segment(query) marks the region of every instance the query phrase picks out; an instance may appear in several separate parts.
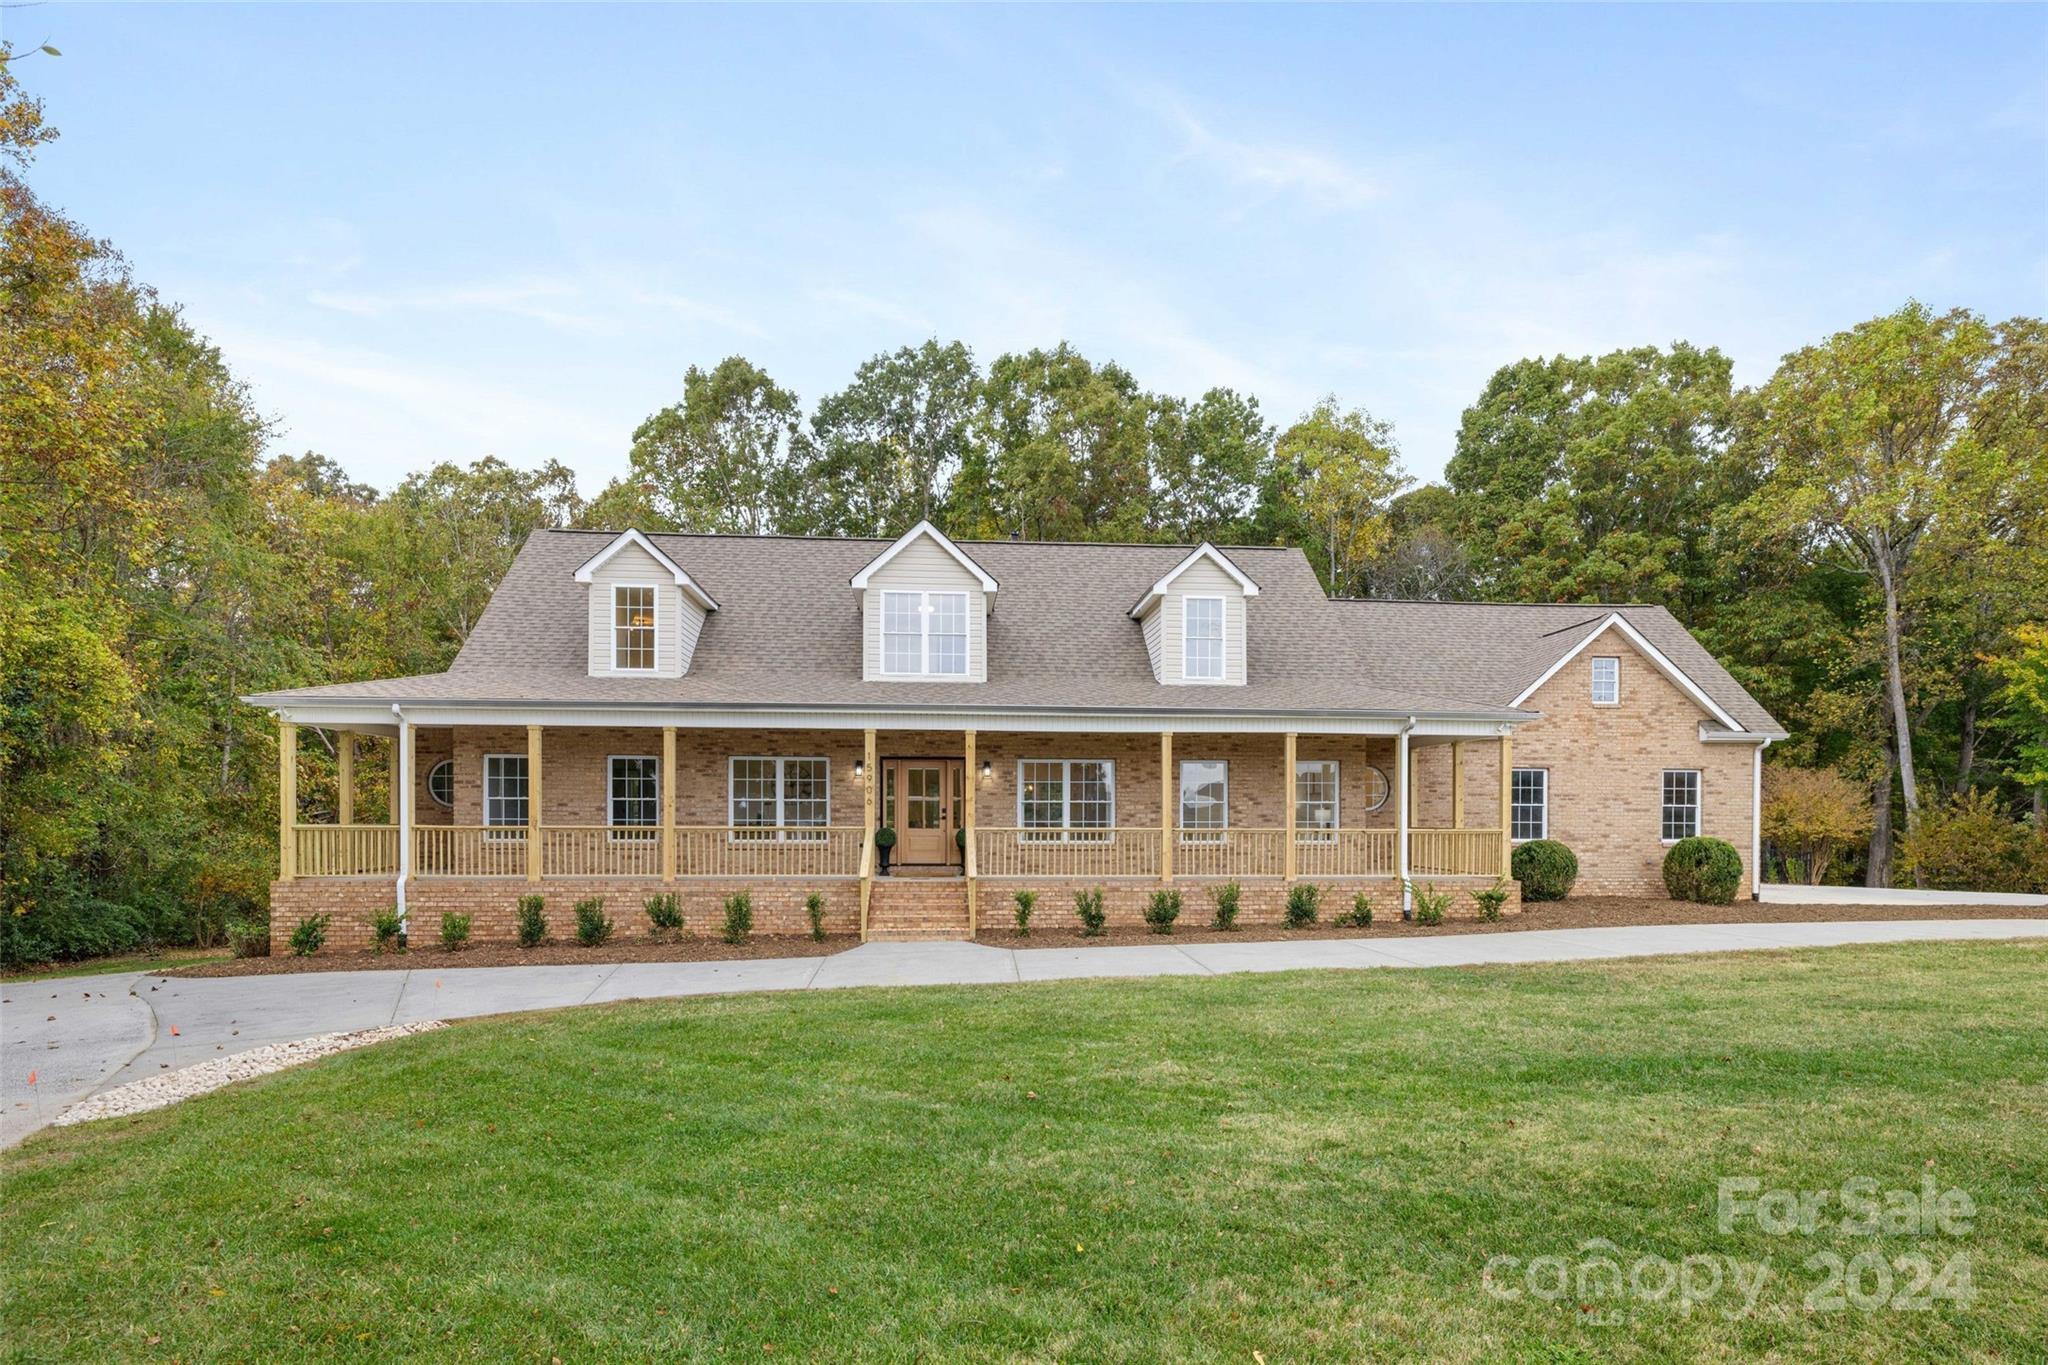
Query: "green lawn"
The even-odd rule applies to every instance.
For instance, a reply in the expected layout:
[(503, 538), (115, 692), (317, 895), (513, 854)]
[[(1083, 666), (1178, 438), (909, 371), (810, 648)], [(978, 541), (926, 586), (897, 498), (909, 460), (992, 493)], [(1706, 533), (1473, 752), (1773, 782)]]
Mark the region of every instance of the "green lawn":
[[(15, 1358), (441, 1357), (579, 1361), (627, 1357), (1167, 1359), (1728, 1360), (1758, 1358), (2041, 1360), (2048, 1347), (2048, 943), (1923, 945), (1585, 965), (756, 996), (618, 1006), (465, 1025), (336, 1059), (141, 1118), (42, 1134), (7, 1159), (0, 1210), (5, 1352)], [(1916, 1189), (1924, 1174), (1970, 1192), (1980, 1212), (1967, 1236), (1719, 1233), (1716, 1178), (1754, 1176), (1764, 1188), (1833, 1189), (1854, 1176)], [(1735, 1289), (1695, 1307), (1599, 1296), (1500, 1301), (1481, 1287), (1489, 1256), (1568, 1256), (1603, 1237), (1622, 1261), (1709, 1255), (1774, 1265), (1753, 1312), (1735, 1319)], [(1805, 1311), (1810, 1255), (1969, 1255), (1974, 1305)]]

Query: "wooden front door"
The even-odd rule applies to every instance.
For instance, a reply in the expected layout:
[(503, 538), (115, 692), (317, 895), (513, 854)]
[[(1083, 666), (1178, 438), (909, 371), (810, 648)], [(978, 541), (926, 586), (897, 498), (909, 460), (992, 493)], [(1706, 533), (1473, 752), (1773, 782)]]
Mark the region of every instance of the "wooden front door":
[(954, 832), (959, 824), (959, 798), (964, 763), (960, 760), (932, 759), (891, 759), (886, 762), (885, 793), (888, 798), (886, 816), (899, 832), (894, 861), (902, 865), (943, 866), (961, 862)]

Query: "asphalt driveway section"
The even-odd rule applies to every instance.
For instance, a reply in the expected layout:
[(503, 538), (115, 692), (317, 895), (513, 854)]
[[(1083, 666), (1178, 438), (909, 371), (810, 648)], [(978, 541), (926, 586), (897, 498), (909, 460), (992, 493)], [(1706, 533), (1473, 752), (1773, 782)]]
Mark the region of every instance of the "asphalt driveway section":
[(1648, 926), (1530, 931), (1375, 940), (1296, 940), (1039, 949), (956, 942), (872, 942), (831, 956), (686, 963), (641, 963), (315, 973), (179, 979), (127, 973), (0, 985), (1, 1086), (0, 1146), (10, 1146), (48, 1122), (69, 1103), (114, 1085), (273, 1043), (368, 1027), (646, 998), (874, 986), (956, 985), (1339, 968), (1411, 968), (1547, 962), (1907, 941), (2048, 937), (2048, 920), (1985, 919)]

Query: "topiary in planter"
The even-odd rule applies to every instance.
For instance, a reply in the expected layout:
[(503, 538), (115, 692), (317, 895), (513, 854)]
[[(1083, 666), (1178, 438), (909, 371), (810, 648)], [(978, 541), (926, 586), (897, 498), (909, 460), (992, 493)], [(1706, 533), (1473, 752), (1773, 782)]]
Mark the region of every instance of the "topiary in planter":
[(1674, 899), (1711, 904), (1729, 904), (1732, 900), (1744, 874), (1739, 852), (1725, 840), (1697, 836), (1678, 840), (1667, 853), (1663, 865), (1663, 878), (1668, 892)]
[(1525, 842), (1515, 847), (1511, 859), (1512, 876), (1522, 885), (1523, 901), (1551, 901), (1566, 898), (1579, 872), (1577, 856), (1564, 844), (1556, 840), (1540, 839)]

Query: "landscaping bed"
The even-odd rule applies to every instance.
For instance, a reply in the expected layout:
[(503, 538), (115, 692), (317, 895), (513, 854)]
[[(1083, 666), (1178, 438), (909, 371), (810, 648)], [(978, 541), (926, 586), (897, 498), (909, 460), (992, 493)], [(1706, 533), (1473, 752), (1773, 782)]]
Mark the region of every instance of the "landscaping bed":
[(735, 945), (713, 937), (693, 936), (657, 941), (642, 937), (616, 939), (597, 947), (551, 942), (529, 949), (510, 944), (478, 944), (451, 951), (436, 944), (421, 945), (404, 952), (379, 954), (370, 951), (324, 952), (308, 956), (277, 956), (230, 959), (155, 974), (170, 977), (210, 977), (357, 970), (445, 969), (479, 967), (718, 961), (826, 956), (858, 945), (857, 937), (833, 934), (820, 941), (804, 936), (755, 935)]
[(1491, 923), (1467, 916), (1429, 927), (1400, 921), (1397, 906), (1382, 909), (1371, 927), (1338, 926), (1325, 921), (1297, 930), (1273, 924), (1249, 925), (1227, 932), (1210, 929), (1207, 912), (1192, 901), (1169, 937), (1142, 927), (1110, 928), (1099, 936), (1083, 936), (1070, 906), (1050, 906), (1041, 898), (1028, 937), (1019, 937), (1008, 920), (992, 923), (997, 906), (985, 906), (977, 943), (1010, 948), (1066, 948), (1080, 946), (1130, 946), (1135, 944), (1249, 942), (1312, 938), (1327, 939), (1388, 938), (1561, 929), (1680, 924), (1784, 923), (2005, 918), (2048, 918), (2048, 908), (1997, 906), (1852, 905), (1771, 903), (1740, 900), (1728, 905), (1706, 905), (1653, 897), (1574, 897), (1558, 902), (1525, 902), (1522, 911)]

